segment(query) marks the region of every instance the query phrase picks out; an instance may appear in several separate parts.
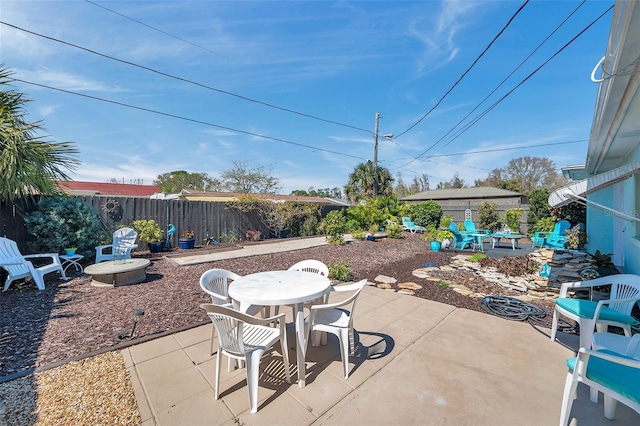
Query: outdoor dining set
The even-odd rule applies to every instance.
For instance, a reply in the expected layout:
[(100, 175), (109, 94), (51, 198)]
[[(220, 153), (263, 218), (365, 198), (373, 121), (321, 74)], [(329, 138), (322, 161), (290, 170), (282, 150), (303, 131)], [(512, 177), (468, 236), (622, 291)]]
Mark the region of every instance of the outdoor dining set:
[[(210, 269), (200, 277), (201, 289), (211, 296), (212, 303), (201, 305), (213, 323), (210, 352), (214, 353), (214, 340), (217, 332), (218, 346), (216, 362), (215, 397), (218, 399), (222, 355), (246, 364), (246, 370), (251, 413), (257, 413), (259, 364), (261, 357), (278, 341), (283, 358), (283, 369), (288, 384), (290, 379), (285, 313), (279, 313), (280, 306), (292, 306), (296, 344), (296, 361), (299, 388), (305, 387), (305, 355), (309, 339), (315, 347), (326, 342), (326, 332), (336, 335), (339, 341), (345, 381), (349, 375), (349, 357), (354, 351), (353, 316), (356, 300), (367, 281), (363, 280), (357, 283), (333, 286), (328, 277), (329, 271), (326, 265), (316, 260), (306, 260), (291, 266), (288, 270), (260, 272), (244, 276), (222, 269)], [(330, 301), (330, 292), (341, 292), (348, 296), (338, 301)], [(309, 313), (305, 319), (305, 307)], [(230, 361), (228, 369), (233, 369)]]

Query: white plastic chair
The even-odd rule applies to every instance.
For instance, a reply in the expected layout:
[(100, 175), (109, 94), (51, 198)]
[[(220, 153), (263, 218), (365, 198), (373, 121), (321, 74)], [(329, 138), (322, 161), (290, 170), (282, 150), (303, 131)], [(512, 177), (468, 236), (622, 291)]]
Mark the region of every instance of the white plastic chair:
[[(249, 391), (250, 413), (257, 413), (259, 364), (263, 354), (279, 340), (284, 362), (284, 369), (287, 383), (291, 383), (287, 345), (286, 325), (283, 314), (274, 317), (263, 319), (253, 317), (234, 310), (228, 307), (211, 304), (202, 304), (201, 308), (205, 309), (214, 326), (218, 333), (219, 339), (219, 348), (216, 359), (215, 399), (219, 399), (219, 391), (221, 356), (225, 355), (233, 359), (246, 362), (247, 382)], [(271, 324), (276, 326), (267, 326)]]
[[(328, 267), (322, 262), (317, 260), (311, 259), (300, 261), (288, 268), (288, 271), (299, 271), (312, 273), (328, 277), (329, 273)], [(304, 302), (304, 308), (308, 308), (317, 301), (315, 300)], [(279, 306), (276, 306), (274, 311), (275, 311), (276, 316), (279, 312)], [(292, 311), (295, 311), (295, 307), (291, 305)]]
[(569, 417), (579, 382), (583, 382), (592, 389), (603, 392), (604, 396), (604, 417), (613, 421), (618, 400), (640, 414), (640, 368), (640, 360), (617, 354), (613, 351), (589, 350), (581, 347), (576, 358), (571, 358), (566, 361), (569, 370), (565, 384), (560, 419), (560, 426), (568, 425)]
[[(307, 344), (309, 334), (315, 331), (331, 333), (338, 337), (341, 352), (341, 356), (343, 367), (344, 379), (347, 380), (349, 375), (349, 356), (354, 354), (354, 341), (353, 320), (356, 301), (358, 296), (368, 281), (366, 279), (357, 283), (333, 287), (333, 291), (340, 292), (350, 291), (354, 293), (344, 300), (339, 302), (314, 305), (310, 306), (310, 314), (306, 320)], [(317, 345), (318, 343), (312, 333), (312, 345)]]
[[(231, 282), (241, 277), (230, 271), (222, 269), (211, 269), (204, 272), (201, 276), (199, 281), (201, 289), (206, 293), (210, 295), (212, 300), (212, 304), (217, 305), (227, 305), (233, 303), (228, 294), (228, 288)], [(240, 305), (240, 311), (249, 315), (254, 315), (261, 311), (262, 306), (254, 305)], [(212, 327), (212, 331), (210, 347), (210, 353), (214, 354), (213, 347), (215, 336), (215, 328)]]
[[(65, 281), (67, 278), (61, 264), (61, 262), (57, 253), (36, 254), (22, 255), (19, 250), (15, 241), (0, 236), (0, 267), (2, 267), (9, 273), (2, 291), (6, 291), (12, 282), (20, 278), (33, 279), (39, 290), (45, 290), (44, 275), (53, 272), (58, 272)], [(29, 259), (41, 259), (44, 258), (49, 258), (52, 262), (36, 268)]]
[[(114, 232), (113, 237), (112, 244), (96, 246), (96, 256), (95, 263), (99, 263), (103, 261), (115, 260), (115, 253), (122, 253), (124, 259), (131, 259), (131, 250), (139, 246), (135, 242), (139, 233), (133, 229), (124, 227)], [(110, 252), (105, 252), (110, 248)]]
[[(628, 274), (618, 274), (597, 278), (592, 280), (568, 283), (562, 284), (559, 296), (556, 301), (552, 323), (551, 341), (555, 340), (558, 322), (558, 316), (562, 315), (578, 322), (580, 327), (580, 348), (591, 349), (594, 327), (603, 332), (610, 325), (621, 327), (627, 336), (631, 336), (631, 325), (637, 324), (637, 320), (630, 315), (634, 305), (640, 297), (640, 275)], [(608, 285), (612, 285), (609, 300), (594, 301), (567, 297), (568, 290), (587, 289), (591, 287)]]
[(300, 271), (313, 273), (325, 276), (329, 276), (329, 270), (327, 266), (322, 262), (317, 260), (311, 259), (307, 259), (309, 260), (304, 260), (297, 263), (288, 268), (289, 271)]

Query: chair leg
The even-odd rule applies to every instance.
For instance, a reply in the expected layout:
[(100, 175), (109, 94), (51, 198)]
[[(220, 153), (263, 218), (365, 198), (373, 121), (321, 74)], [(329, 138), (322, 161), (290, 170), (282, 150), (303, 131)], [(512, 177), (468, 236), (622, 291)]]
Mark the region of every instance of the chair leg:
[(604, 394), (604, 417), (610, 420), (614, 420), (615, 418), (615, 414), (617, 406), (617, 400), (606, 394)]
[(573, 379), (573, 375), (570, 371), (566, 377), (561, 409), (560, 421), (559, 425), (564, 426), (568, 425), (570, 413), (577, 388), (578, 381)]
[(339, 338), (339, 342), (343, 367), (344, 379), (347, 381), (349, 373), (349, 349), (350, 345), (349, 340), (349, 334), (348, 329), (341, 329), (338, 336)]
[(215, 397), (216, 400), (219, 399), (219, 385), (220, 379), (221, 359), (222, 355), (220, 350), (218, 350), (216, 357), (216, 368), (215, 385), (214, 389)]
[(556, 335), (558, 323), (558, 314), (556, 310), (554, 310), (554, 311), (551, 328), (551, 341), (554, 342), (556, 338)]
[(246, 365), (247, 383), (249, 391), (250, 412), (253, 414), (257, 412), (258, 391), (258, 377), (260, 360), (264, 351), (260, 350), (256, 350), (246, 355)]
[(212, 323), (212, 330), (210, 344), (210, 355), (213, 355), (214, 351), (213, 349), (215, 336), (215, 325), (214, 327)]
[(590, 387), (590, 401), (596, 403), (596, 404), (598, 403), (598, 399), (599, 393), (597, 389), (593, 387)]

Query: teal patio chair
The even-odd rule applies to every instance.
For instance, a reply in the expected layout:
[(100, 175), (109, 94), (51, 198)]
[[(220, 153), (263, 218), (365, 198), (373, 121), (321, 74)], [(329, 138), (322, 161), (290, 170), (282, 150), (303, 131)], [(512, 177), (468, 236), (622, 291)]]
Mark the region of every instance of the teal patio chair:
[(417, 225), (408, 217), (403, 217), (402, 220), (403, 230), (406, 230), (411, 232), (412, 233), (421, 232), (421, 233), (425, 231), (425, 228), (421, 226)]
[(468, 219), (463, 222), (467, 234), (475, 234), (477, 235), (482, 234), (486, 235), (481, 237), (480, 242), (484, 243), (485, 238), (489, 243), (491, 240), (490, 231), (487, 229), (477, 229), (474, 222), (472, 220)]
[(553, 231), (541, 231), (535, 232), (534, 236), (531, 238), (532, 244), (533, 249), (537, 244), (539, 248), (564, 248), (566, 241), (566, 232), (571, 226), (567, 220), (561, 220), (554, 225)]
[[(610, 325), (622, 328), (626, 336), (631, 336), (632, 332), (631, 328), (640, 326), (640, 324), (631, 314), (634, 306), (640, 298), (640, 275), (630, 274), (616, 274), (589, 280), (562, 284), (555, 306), (551, 330), (551, 341), (555, 341), (558, 325), (559, 315), (575, 321), (579, 324), (580, 334), (580, 347), (588, 349), (592, 348), (594, 329), (603, 332)], [(610, 295), (607, 300), (595, 301), (568, 297), (568, 292), (573, 291), (611, 285)]]
[(454, 221), (449, 224), (449, 229), (454, 236), (453, 246), (454, 250), (458, 245), (463, 251), (465, 246), (469, 245), (474, 246), (476, 240), (475, 237), (469, 236), (460, 232), (458, 226)]

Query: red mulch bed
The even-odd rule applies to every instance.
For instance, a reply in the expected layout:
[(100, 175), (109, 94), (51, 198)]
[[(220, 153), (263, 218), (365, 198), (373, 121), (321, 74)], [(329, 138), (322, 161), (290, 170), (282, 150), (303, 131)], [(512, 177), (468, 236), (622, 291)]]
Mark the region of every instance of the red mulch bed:
[[(448, 288), (412, 276), (412, 271), (429, 262), (446, 266), (455, 252), (432, 253), (418, 235), (408, 235), (403, 239), (380, 239), (374, 242), (356, 241), (343, 246), (330, 245), (307, 249), (219, 261), (189, 266), (179, 266), (169, 258), (143, 252), (135, 255), (149, 258), (153, 261), (147, 269), (147, 280), (139, 284), (114, 288), (103, 288), (90, 285), (90, 276), (74, 274), (69, 268), (70, 280), (53, 279), (51, 275), (46, 277), (46, 290), (39, 292), (33, 283), (28, 283), (21, 288), (13, 284), (8, 291), (0, 294), (0, 378), (24, 370), (70, 359), (91, 352), (120, 345), (117, 332), (131, 330), (133, 309), (144, 309), (145, 313), (136, 330), (137, 338), (147, 337), (205, 322), (208, 318), (198, 306), (211, 300), (199, 287), (199, 277), (206, 270), (212, 268), (225, 268), (241, 275), (262, 271), (284, 269), (301, 260), (312, 258), (328, 263), (332, 261), (348, 261), (354, 280), (367, 279), (371, 281), (379, 274), (395, 277), (399, 282), (411, 281), (422, 285), (423, 289), (416, 292), (416, 296), (445, 303), (458, 307), (479, 311), (479, 299), (464, 296)], [(465, 284), (476, 292), (508, 296), (517, 294), (484, 280), (471, 272), (438, 272), (441, 278), (449, 283)], [(190, 250), (189, 254), (201, 253), (206, 250), (218, 251), (237, 248), (232, 246), (208, 246)], [(546, 310), (552, 305), (548, 302), (538, 302)], [(183, 252), (178, 249), (169, 255), (179, 255)]]

